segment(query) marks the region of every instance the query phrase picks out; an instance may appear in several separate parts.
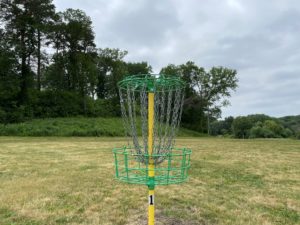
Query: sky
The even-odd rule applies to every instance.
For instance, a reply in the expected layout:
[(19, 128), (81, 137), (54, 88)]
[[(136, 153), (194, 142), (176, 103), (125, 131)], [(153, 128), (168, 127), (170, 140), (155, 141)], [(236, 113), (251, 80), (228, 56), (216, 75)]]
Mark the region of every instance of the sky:
[(80, 9), (92, 18), (97, 47), (104, 48), (118, 48), (129, 52), (124, 60), (135, 62), (147, 61), (152, 67), (154, 73), (159, 73), (161, 68), (171, 63), (177, 65), (192, 61), (208, 70), (214, 66), (221, 66), (236, 69), (239, 82), (239, 86), (230, 99), (231, 105), (223, 109), (222, 117), (262, 113), (277, 117), (300, 114), (300, 2), (296, 0), (274, 0), (270, 1), (252, 0), (243, 1), (239, 0), (139, 0), (54, 0), (57, 11), (62, 11), (67, 8)]

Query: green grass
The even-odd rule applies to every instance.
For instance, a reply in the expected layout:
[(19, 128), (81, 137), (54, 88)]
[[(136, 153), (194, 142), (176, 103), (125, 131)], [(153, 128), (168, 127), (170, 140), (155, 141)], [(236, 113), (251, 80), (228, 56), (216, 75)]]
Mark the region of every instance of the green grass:
[[(58, 137), (0, 137), (0, 225), (45, 225), (64, 224), (115, 225), (130, 224), (137, 225), (146, 224), (147, 210), (147, 187), (120, 183), (114, 179), (114, 169), (112, 148), (122, 146), (126, 141), (121, 138), (86, 138), (70, 137), (66, 138)], [(212, 138), (181, 138), (177, 140), (177, 147), (187, 146), (193, 149), (192, 164), (189, 181), (184, 184), (156, 188), (156, 220), (158, 225), (165, 224), (187, 225), (196, 224), (226, 224), (230, 225), (249, 224), (280, 224), (284, 225), (295, 224), (300, 224), (300, 141), (279, 139), (275, 140), (243, 140)]]
[[(71, 118), (58, 118), (36, 119), (22, 123), (3, 125), (5, 124), (0, 124), (0, 136), (80, 136), (85, 137), (114, 136), (124, 136), (124, 129), (123, 124), (121, 118), (96, 118), (76, 117)], [(204, 135), (197, 132), (182, 128), (180, 128), (178, 136), (186, 137), (191, 136), (195, 137), (204, 136)], [(140, 127), (140, 123), (138, 123), (138, 127)]]

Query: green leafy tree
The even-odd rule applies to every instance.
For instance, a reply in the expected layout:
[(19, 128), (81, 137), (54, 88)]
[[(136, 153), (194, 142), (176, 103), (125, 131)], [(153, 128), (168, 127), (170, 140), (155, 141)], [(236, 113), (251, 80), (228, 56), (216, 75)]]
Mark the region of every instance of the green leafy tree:
[(232, 128), (234, 136), (237, 138), (242, 138), (244, 139), (249, 137), (250, 129), (251, 129), (253, 125), (249, 117), (241, 116), (235, 118), (232, 124)]
[[(82, 54), (87, 54), (93, 52), (95, 47), (94, 40), (94, 33), (92, 29), (92, 23), (90, 18), (81, 10), (67, 9), (66, 11), (60, 14), (61, 19), (64, 23), (60, 26), (63, 31), (62, 45), (66, 48), (62, 51), (66, 51), (66, 54), (63, 55), (68, 58), (67, 69), (67, 73), (69, 84), (68, 88), (71, 90), (82, 92), (82, 84), (79, 82), (85, 79), (80, 78), (81, 73), (79, 73), (81, 65)], [(85, 82), (84, 86), (88, 85)]]
[(7, 38), (8, 43), (15, 53), (18, 61), (20, 62), (20, 67), (18, 67), (20, 71), (20, 90), (18, 100), (19, 104), (26, 104), (29, 99), (29, 89), (33, 87), (33, 77), (31, 71), (31, 58), (35, 50), (36, 39), (35, 35), (34, 24), (34, 16), (31, 11), (31, 5), (30, 1), (12, 0), (6, 1), (1, 1), (0, 6), (1, 10), (0, 13), (0, 17), (3, 22), (5, 26), (5, 34)]
[(300, 132), (300, 115), (296, 116), (288, 116), (282, 117), (278, 119), (281, 124), (285, 127), (288, 128), (294, 132), (292, 133), (298, 134), (296, 133)]
[(30, 91), (33, 87), (35, 74), (33, 72), (33, 68), (37, 67), (37, 87), (40, 91), (41, 85), (41, 66), (42, 62), (45, 57), (41, 50), (45, 39), (48, 28), (55, 15), (55, 8), (51, 0), (33, 0), (29, 1), (13, 0), (1, 1), (1, 14), (0, 14), (2, 21), (4, 21), (6, 33), (9, 38), (9, 43), (16, 53), (20, 65), (21, 82), (20, 83), (21, 89), (19, 97), (19, 102), (22, 104), (27, 104), (30, 96)]
[(146, 62), (130, 62), (126, 63), (126, 65), (127, 73), (131, 75), (142, 74), (150, 74), (152, 71), (152, 67)]
[(82, 99), (82, 106), (86, 114), (87, 110), (87, 97), (94, 95), (97, 82), (97, 57), (94, 40), (94, 33), (92, 29), (92, 23), (90, 18), (81, 10), (68, 9), (64, 12), (58, 13), (59, 18), (57, 19), (50, 36), (52, 39), (52, 46), (57, 50), (53, 57), (53, 63), (46, 71), (45, 84), (48, 88), (68, 91), (72, 91), (80, 95)]
[(284, 130), (284, 129), (281, 125), (277, 123), (273, 120), (266, 120), (265, 122), (264, 120), (263, 126), (264, 128), (269, 130), (274, 134), (273, 137), (281, 137)]
[(98, 60), (97, 64), (98, 76), (98, 81), (96, 90), (98, 98), (116, 98), (118, 95), (118, 88), (117, 84), (123, 77), (127, 72), (127, 68), (126, 63), (122, 59), (127, 55), (127, 51), (122, 51), (119, 49), (112, 49), (106, 48), (104, 49), (98, 49)]
[(64, 57), (64, 55), (60, 53), (56, 53), (52, 58), (52, 62), (54, 62), (47, 67), (46, 66), (44, 73), (44, 78), (42, 81), (44, 87), (48, 90), (58, 91), (65, 90), (69, 90), (70, 82), (69, 77), (67, 74), (67, 69), (68, 61), (67, 57)]
[(195, 97), (195, 92), (194, 87), (192, 81), (192, 75), (198, 72), (199, 70), (199, 68), (192, 62), (186, 62), (188, 63), (177, 66), (173, 64), (169, 64), (169, 65), (161, 69), (160, 74), (168, 75), (173, 76), (180, 76), (186, 83), (185, 94), (185, 98), (187, 99), (191, 97)]
[(181, 75), (180, 67), (173, 64), (169, 64), (169, 65), (161, 69), (160, 74), (168, 75), (172, 75), (179, 76)]
[(236, 71), (234, 70), (222, 67), (213, 67), (209, 72), (205, 72), (204, 68), (199, 68), (199, 72), (193, 74), (192, 78), (192, 82), (195, 89), (198, 94), (205, 104), (204, 110), (206, 111), (207, 115), (207, 129), (208, 133), (210, 133), (209, 129), (210, 125), (210, 119), (216, 117), (214, 118), (218, 118), (221, 114), (221, 108), (225, 106), (230, 105), (228, 99), (231, 95), (231, 91), (235, 91), (237, 87), (238, 80), (236, 76)]
[(296, 133), (296, 138), (300, 140), (300, 131)]
[(210, 126), (211, 135), (228, 135), (232, 134), (232, 124), (234, 120), (235, 119), (231, 116), (230, 116), (228, 117), (227, 117), (223, 120), (217, 121), (213, 121)]
[(36, 56), (37, 60), (37, 73), (36, 71), (37, 79), (37, 89), (41, 91), (41, 77), (42, 63), (47, 57), (46, 58), (46, 53), (42, 52), (42, 48), (45, 42), (46, 44), (48, 40), (47, 38), (52, 29), (52, 27), (56, 18), (55, 7), (52, 3), (52, 0), (31, 0), (30, 3), (30, 8), (31, 12), (33, 15), (33, 24), (35, 32), (36, 40), (36, 44), (34, 55)]
[(187, 63), (178, 66), (171, 64), (161, 70), (160, 74), (174, 75), (178, 75), (186, 82), (185, 99), (186, 97), (185, 105), (185, 109), (189, 110), (183, 112), (183, 121), (188, 123), (192, 122), (189, 117), (193, 115), (192, 110), (198, 110), (197, 122), (201, 124), (198, 126), (192, 125), (199, 128), (203, 132), (205, 126), (208, 133), (210, 133), (210, 121), (220, 117), (221, 115), (221, 108), (230, 104), (229, 103), (228, 99), (231, 95), (231, 92), (236, 90), (238, 81), (235, 70), (222, 67), (213, 67), (210, 71), (206, 72), (204, 68), (196, 66), (194, 62), (188, 61)]
[(256, 122), (250, 130), (250, 138), (282, 138), (291, 137), (293, 133), (292, 132), (290, 129), (286, 128), (285, 128), (275, 120), (274, 120), (269, 119), (262, 122), (260, 121)]
[(14, 53), (10, 48), (10, 47), (7, 43), (6, 38), (4, 32), (0, 28), (0, 36), (2, 37), (0, 40), (0, 123), (13, 122), (17, 122), (19, 119), (12, 115), (18, 113), (17, 103), (17, 99), (20, 90), (19, 85), (20, 80), (18, 70), (18, 62), (16, 57)]
[(263, 114), (252, 114), (247, 116), (251, 121), (254, 125), (255, 124), (258, 122), (261, 122), (262, 123), (266, 121), (267, 120), (273, 120), (275, 119), (267, 115)]

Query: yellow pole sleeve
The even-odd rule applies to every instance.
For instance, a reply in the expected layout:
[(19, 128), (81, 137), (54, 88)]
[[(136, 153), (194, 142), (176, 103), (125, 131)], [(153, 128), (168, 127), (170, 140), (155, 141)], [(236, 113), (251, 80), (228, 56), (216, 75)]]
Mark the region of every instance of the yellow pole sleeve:
[[(149, 92), (148, 95), (148, 154), (151, 155), (153, 154), (153, 138), (154, 118), (154, 93)], [(148, 225), (154, 225), (155, 221), (155, 217), (154, 198), (154, 188), (153, 190), (149, 189), (149, 195), (148, 218)], [(155, 174), (154, 167), (155, 169), (154, 161), (152, 157), (149, 158), (148, 171), (148, 176), (154, 178)]]

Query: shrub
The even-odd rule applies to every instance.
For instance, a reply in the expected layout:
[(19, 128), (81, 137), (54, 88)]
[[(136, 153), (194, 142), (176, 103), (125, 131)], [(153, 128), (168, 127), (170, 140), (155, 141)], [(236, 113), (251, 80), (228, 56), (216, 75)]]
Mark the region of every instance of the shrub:
[(299, 130), (296, 134), (296, 138), (300, 140), (300, 132)]
[(114, 104), (111, 100), (105, 99), (98, 99), (94, 101), (93, 111), (91, 112), (92, 116), (103, 117), (110, 117), (119, 116), (120, 114), (120, 108), (119, 103)]
[(6, 112), (6, 123), (17, 123), (25, 121), (25, 114), (24, 116), (25, 107), (23, 106), (19, 106), (21, 107), (15, 107)]
[(288, 137), (292, 137), (293, 136), (293, 132), (288, 128), (285, 128), (282, 133), (282, 136), (286, 138)]
[(249, 137), (252, 138), (273, 138), (277, 136), (269, 129), (265, 127), (257, 126), (255, 126), (250, 129), (250, 133)]
[(5, 123), (6, 121), (6, 112), (0, 108), (0, 123)]
[(237, 138), (248, 138), (249, 136), (250, 130), (252, 127), (252, 123), (250, 119), (247, 117), (241, 116), (236, 118), (235, 118), (232, 124), (232, 127), (234, 135)]
[(267, 120), (263, 122), (257, 122), (254, 127), (253, 126), (250, 130), (250, 138), (274, 138), (287, 137), (291, 137), (293, 133), (290, 129), (286, 128), (284, 128), (279, 124), (275, 121), (269, 120)]
[(82, 98), (77, 94), (73, 92), (65, 91), (44, 91), (39, 93), (39, 96), (37, 101), (33, 103), (32, 108), (33, 106), (34, 110), (35, 117), (45, 118), (48, 117), (66, 117), (79, 115), (83, 114), (82, 102)]
[(264, 120), (263, 126), (265, 129), (270, 131), (272, 131), (270, 132), (274, 134), (275, 135), (271, 137), (282, 137), (282, 134), (284, 130), (284, 128), (279, 124), (273, 120), (266, 120), (265, 122)]

